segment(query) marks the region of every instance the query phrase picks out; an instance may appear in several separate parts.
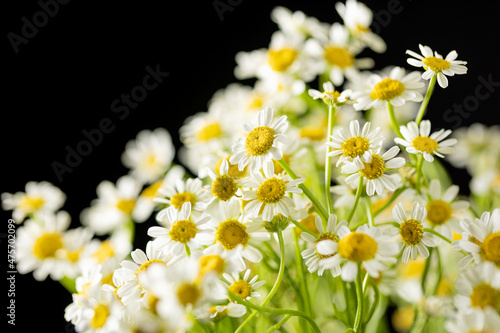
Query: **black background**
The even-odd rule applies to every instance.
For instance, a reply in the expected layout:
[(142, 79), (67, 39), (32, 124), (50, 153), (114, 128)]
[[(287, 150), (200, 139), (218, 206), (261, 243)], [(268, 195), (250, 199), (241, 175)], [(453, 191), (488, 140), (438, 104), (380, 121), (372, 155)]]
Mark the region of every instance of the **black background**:
[[(334, 9), (334, 1), (267, 1), (233, 0), (232, 10), (224, 12), (221, 20), (211, 1), (186, 2), (130, 1), (85, 2), (74, 0), (59, 7), (59, 12), (15, 53), (7, 37), (10, 32), (20, 34), (24, 17), (32, 22), (33, 15), (41, 9), (37, 1), (13, 1), (3, 4), (3, 60), (2, 137), (2, 192), (24, 191), (25, 182), (47, 180), (61, 188), (68, 196), (64, 209), (71, 213), (74, 227), (78, 225), (78, 214), (96, 197), (95, 188), (103, 179), (114, 181), (128, 171), (121, 165), (120, 157), (127, 141), (133, 139), (140, 130), (164, 127), (172, 134), (175, 145), (179, 146), (178, 129), (188, 115), (205, 110), (208, 101), (215, 91), (236, 81), (233, 74), (235, 54), (239, 51), (249, 51), (267, 46), (271, 35), (277, 28), (270, 18), (270, 11), (277, 5), (299, 10), (324, 22), (332, 23), (340, 20)], [(460, 59), (468, 61), (468, 74), (450, 78), (447, 90), (436, 87), (426, 118), (432, 120), (433, 128), (452, 127), (457, 124), (443, 121), (443, 112), (475, 93), (479, 76), (486, 78), (491, 74), (494, 81), (500, 81), (497, 11), (493, 1), (365, 1), (378, 16), (379, 33), (389, 46), (386, 54), (365, 53), (375, 59), (377, 70), (389, 65), (397, 65), (412, 69), (406, 62), (405, 49), (417, 51), (419, 43), (430, 46), (444, 55), (455, 48)], [(71, 301), (70, 295), (55, 281), (36, 282), (29, 274), (16, 276), (16, 332), (36, 327), (38, 332), (72, 332), (72, 327), (63, 320), (64, 309)], [(51, 166), (54, 161), (64, 163), (67, 145), (74, 148), (84, 138), (82, 131), (97, 128), (102, 118), (110, 118), (115, 127), (71, 173), (65, 173), (60, 183)], [(157, 64), (170, 75), (155, 89), (122, 121), (111, 110), (111, 103), (123, 93), (129, 94), (132, 88), (142, 83), (148, 65), (154, 68)], [(495, 91), (481, 103), (461, 125), (477, 122), (488, 124), (500, 123), (500, 93)], [(467, 187), (468, 177), (465, 171), (451, 169), (454, 181), (462, 187)], [(385, 15), (394, 3), (399, 3), (397, 14)], [(148, 225), (141, 225), (137, 232), (144, 236)], [(6, 222), (11, 212), (2, 212), (2, 221)], [(1, 247), (6, 250), (4, 225)], [(5, 289), (1, 293), (6, 296), (9, 287), (4, 283)], [(142, 247), (145, 241), (139, 238), (137, 246)], [(4, 298), (3, 309), (8, 305), (8, 298)]]

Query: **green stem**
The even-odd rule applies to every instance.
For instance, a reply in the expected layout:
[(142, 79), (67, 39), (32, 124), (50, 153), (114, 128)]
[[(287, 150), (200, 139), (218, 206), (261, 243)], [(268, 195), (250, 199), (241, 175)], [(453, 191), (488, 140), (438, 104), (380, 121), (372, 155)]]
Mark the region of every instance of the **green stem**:
[(403, 137), (400, 131), (400, 126), (396, 119), (394, 112), (394, 108), (392, 104), (389, 102), (387, 102), (387, 105), (391, 122), (393, 129), (397, 135), (401, 138), (403, 138)]
[(448, 243), (450, 244), (453, 242), (447, 238), (436, 231), (432, 229), (428, 228), (424, 228), (424, 232), (428, 232), (433, 234), (439, 237), (444, 240)]
[(429, 83), (427, 91), (423, 101), (422, 102), (414, 122), (418, 125), (419, 125), (425, 113), (426, 109), (431, 97), (432, 93), (434, 89), (437, 77), (437, 74), (434, 74)]
[[(281, 315), (299, 316), (307, 320), (315, 332), (321, 333), (320, 329), (314, 321), (305, 313), (300, 311), (289, 309), (272, 308), (261, 306), (256, 305), (245, 300), (244, 300), (230, 291), (228, 291), (229, 296), (233, 299), (235, 299), (238, 303), (242, 304), (248, 308), (255, 310), (253, 313), (263, 312)], [(234, 332), (240, 332), (241, 326)]]
[(291, 316), (292, 315), (287, 314), (277, 323), (269, 328), (266, 332), (267, 333), (271, 333), (275, 331), (275, 330), (279, 330), (281, 327), (281, 326), (285, 324)]
[[(285, 264), (285, 249), (283, 235), (281, 230), (278, 230), (277, 234), (280, 248), (280, 266), (277, 278), (274, 285), (269, 293), (260, 306), (263, 307), (270, 301), (277, 291), (282, 280), (284, 274)], [(258, 311), (253, 311), (234, 333), (240, 333), (244, 327), (257, 315)], [(232, 295), (230, 291), (228, 292)]]
[(65, 276), (59, 280), (60, 284), (69, 292), (72, 294), (77, 292), (76, 289), (75, 280), (72, 279), (66, 276)]
[[(299, 184), (298, 187), (303, 190), (303, 193), (309, 198), (316, 208), (318, 212), (325, 221), (329, 219), (328, 218), (327, 212), (323, 206), (319, 201), (307, 187), (303, 184)], [(292, 179), (298, 179), (297, 175), (296, 175), (286, 162), (281, 159), (278, 162), (281, 166), (287, 173)]]
[(417, 194), (421, 194), (420, 186), (422, 174), (423, 156), (423, 154), (418, 154), (417, 160), (416, 171), (416, 182), (415, 186), (416, 188)]
[(368, 220), (370, 227), (372, 227), (374, 226), (373, 217), (371, 206), (369, 199), (368, 200), (364, 200), (366, 210), (367, 214)]
[(364, 298), (363, 295), (363, 289), (361, 277), (361, 268), (359, 264), (358, 269), (358, 273), (355, 282), (356, 293), (357, 299), (357, 308), (355, 320), (353, 327), (354, 332), (358, 332), (362, 322), (363, 308), (364, 304), (363, 303)]
[(437, 259), (437, 279), (435, 287), (433, 291), (432, 295), (435, 295), (439, 287), (442, 277), (442, 266), (441, 259), (439, 251), (439, 250), (436, 246), (435, 250)]
[(293, 233), (294, 241), (295, 257), (297, 268), (297, 273), (299, 277), (303, 292), (305, 294), (303, 298), (304, 300), (306, 311), (309, 316), (314, 317), (312, 312), (310, 295), (307, 282), (305, 278), (305, 273), (303, 267), (303, 260), (300, 252), (298, 240), (298, 235), (296, 230), (294, 228)]
[(423, 271), (421, 284), (422, 290), (425, 296), (425, 289), (427, 278), (429, 272), (431, 259), (432, 258), (433, 248), (430, 248), (429, 251), (429, 255), (425, 262), (424, 271)]
[[(372, 217), (373, 219), (388, 208), (388, 207), (392, 205), (392, 204), (406, 188), (407, 187), (401, 187), (393, 193), (393, 194), (383, 206), (374, 212), (373, 211)], [(368, 222), (368, 218), (364, 218), (361, 222), (360, 221), (356, 227), (365, 223)]]
[(186, 244), (185, 245), (185, 250), (188, 257), (190, 257), (191, 253), (189, 246)]
[(371, 278), (370, 281), (369, 281), (373, 289), (375, 294), (374, 297), (374, 302), (370, 310), (366, 319), (366, 323), (367, 323), (371, 320), (380, 301), (380, 293), (377, 286), (373, 281)]
[(349, 212), (349, 213), (346, 219), (347, 223), (348, 222), (349, 224), (353, 217), (359, 202), (361, 195), (363, 187), (363, 182), (364, 178), (360, 175), (358, 186), (356, 193), (355, 201), (353, 206)]
[[(331, 179), (331, 155), (329, 155), (330, 151), (331, 151), (331, 147), (327, 144), (326, 146), (325, 169), (325, 183), (324, 181), (326, 204), (329, 215), (333, 213), (333, 207), (330, 189)], [(332, 106), (334, 105), (329, 105), (328, 122), (327, 143), (329, 143), (332, 141), (332, 137), (333, 125), (334, 121), (333, 117), (337, 109)]]

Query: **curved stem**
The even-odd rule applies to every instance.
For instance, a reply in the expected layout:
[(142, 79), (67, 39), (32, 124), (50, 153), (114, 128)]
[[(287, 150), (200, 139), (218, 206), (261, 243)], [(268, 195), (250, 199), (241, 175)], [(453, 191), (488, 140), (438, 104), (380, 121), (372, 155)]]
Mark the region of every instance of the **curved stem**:
[[(329, 216), (333, 211), (333, 207), (330, 189), (331, 179), (331, 154), (330, 156), (331, 147), (327, 144), (326, 146), (325, 169), (325, 183), (324, 181), (326, 204)], [(327, 143), (330, 143), (332, 141), (333, 121), (333, 117), (337, 109), (330, 105), (329, 108), (328, 120)]]
[[(244, 300), (230, 291), (228, 291), (229, 296), (233, 299), (235, 299), (238, 303), (242, 304), (247, 307), (256, 310), (253, 313), (263, 312), (281, 315), (299, 316), (307, 320), (315, 332), (321, 333), (320, 329), (314, 321), (308, 315), (303, 312), (295, 310), (290, 309), (268, 308), (270, 307), (259, 306)], [(239, 332), (242, 326), (240, 326), (236, 332)]]
[(277, 323), (269, 328), (266, 332), (267, 333), (271, 333), (281, 328), (281, 326), (285, 324), (291, 316), (292, 315), (287, 314)]
[(308, 233), (315, 237), (319, 236), (312, 231), (307, 228), (298, 222), (292, 220), (292, 222), (296, 227), (300, 229), (304, 232)]
[[(284, 274), (285, 264), (285, 249), (283, 235), (281, 230), (278, 230), (277, 232), (280, 249), (280, 266), (277, 278), (271, 290), (260, 306), (263, 307), (270, 301), (277, 291), (282, 280)], [(244, 327), (257, 315), (258, 311), (253, 311), (234, 333), (240, 333)], [(229, 290), (228, 292), (233, 295)]]
[[(373, 213), (372, 216), (373, 219), (388, 208), (399, 196), (405, 189), (406, 191), (406, 187), (401, 187), (392, 194), (392, 195), (384, 205)], [(360, 222), (356, 225), (356, 227), (365, 223), (369, 221), (367, 217)]]
[(355, 282), (356, 293), (357, 299), (357, 308), (354, 325), (353, 326), (353, 330), (357, 333), (362, 323), (363, 307), (363, 299), (364, 301), (363, 293), (363, 289), (361, 277), (361, 268), (359, 265), (358, 269), (358, 273)]
[(424, 294), (425, 296), (425, 288), (428, 274), (430, 267), (431, 257), (432, 259), (433, 248), (430, 248), (429, 251), (429, 255), (426, 260), (423, 273), (422, 275), (422, 279), (421, 283), (422, 291)]
[[(328, 218), (327, 212), (323, 206), (319, 201), (307, 187), (303, 184), (299, 184), (298, 187), (303, 190), (303, 193), (309, 198), (316, 208), (318, 212), (325, 221), (329, 219)], [(281, 166), (287, 173), (292, 179), (298, 179), (297, 175), (296, 175), (286, 162), (281, 159), (278, 162)]]
[(353, 206), (349, 212), (348, 216), (345, 220), (349, 223), (352, 219), (356, 210), (357, 206), (358, 206), (362, 191), (363, 186), (363, 182), (364, 178), (361, 176), (360, 175), (358, 187), (356, 193), (355, 201)]
[(414, 122), (418, 125), (419, 125), (425, 113), (426, 109), (431, 97), (432, 93), (434, 89), (437, 77), (437, 74), (434, 74), (429, 83), (427, 91), (423, 101), (422, 102)]
[(387, 102), (387, 105), (391, 122), (393, 129), (397, 135), (401, 138), (403, 138), (403, 137), (400, 131), (400, 126), (395, 117), (393, 105), (389, 102)]
[(304, 298), (305, 306), (306, 311), (309, 316), (313, 317), (309, 289), (305, 277), (305, 273), (303, 269), (303, 259), (302, 259), (299, 247), (297, 231), (294, 228), (293, 232), (295, 252), (295, 257), (297, 268), (297, 273), (299, 277), (304, 294)]

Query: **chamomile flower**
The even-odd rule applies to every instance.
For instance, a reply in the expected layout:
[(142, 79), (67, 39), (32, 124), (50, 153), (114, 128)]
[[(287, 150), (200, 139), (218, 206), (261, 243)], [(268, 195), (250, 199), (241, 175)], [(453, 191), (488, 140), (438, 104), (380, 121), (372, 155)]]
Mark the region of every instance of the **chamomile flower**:
[(260, 262), (263, 257), (262, 253), (256, 248), (249, 244), (257, 244), (256, 242), (269, 240), (271, 235), (263, 229), (263, 224), (259, 222), (250, 222), (246, 220), (241, 208), (241, 204), (236, 200), (232, 200), (226, 205), (220, 205), (218, 210), (207, 213), (213, 218), (208, 222), (210, 233), (206, 240), (210, 245), (203, 252), (204, 255), (219, 255), (225, 260), (230, 261), (237, 271), (241, 271), (245, 269), (246, 265), (243, 258), (255, 263)]
[(122, 161), (125, 166), (131, 169), (131, 175), (145, 183), (152, 183), (161, 178), (171, 164), (175, 153), (173, 144), (169, 132), (162, 128), (158, 128), (153, 131), (145, 130), (139, 132), (136, 139), (128, 142), (122, 155)]
[(60, 211), (56, 214), (52, 214), (46, 213), (37, 215), (36, 219), (28, 219), (24, 225), (18, 229), (16, 246), (17, 250), (17, 269), (19, 273), (24, 274), (32, 272), (35, 279), (39, 281), (45, 280), (49, 274), (53, 280), (59, 280), (64, 276), (65, 260), (61, 258), (57, 255), (58, 251), (64, 249), (67, 244), (65, 238), (65, 234), (70, 224), (70, 217), (68, 213), (64, 211)]
[(186, 147), (191, 148), (199, 147), (203, 149), (216, 150), (220, 149), (223, 145), (224, 141), (231, 140), (234, 132), (231, 128), (230, 124), (221, 109), (212, 109), (208, 112), (201, 112), (189, 117), (184, 121), (184, 125), (180, 129), (180, 138)]
[(304, 40), (309, 37), (325, 37), (328, 31), (328, 24), (319, 22), (315, 17), (310, 17), (306, 15), (301, 11), (297, 11), (293, 12), (286, 8), (281, 6), (278, 6), (273, 9), (271, 13), (271, 18), (285, 34), (293, 35), (300, 37)]
[(425, 86), (424, 82), (420, 81), (420, 72), (415, 71), (407, 74), (403, 68), (399, 67), (394, 67), (386, 78), (376, 74), (369, 75), (367, 84), (368, 88), (360, 91), (355, 91), (351, 97), (358, 102), (352, 106), (357, 110), (367, 110), (373, 107), (378, 108), (384, 107), (386, 103), (390, 103), (395, 106), (400, 106), (404, 105), (406, 101), (413, 101), (418, 102), (423, 100), (423, 95), (418, 91)]
[(200, 249), (201, 245), (210, 245), (202, 241), (204, 230), (200, 229), (209, 219), (207, 215), (196, 218), (191, 215), (191, 202), (185, 202), (180, 210), (176, 209), (173, 205), (166, 209), (166, 216), (163, 223), (169, 226), (168, 228), (160, 227), (150, 227), (148, 230), (148, 235), (155, 238), (154, 242), (157, 248), (165, 252), (178, 256), (190, 255), (191, 251), (195, 251)]
[(287, 116), (281, 116), (278, 120), (274, 121), (274, 113), (271, 108), (267, 108), (258, 112), (256, 125), (249, 123), (245, 123), (242, 128), (245, 134), (245, 138), (239, 138), (232, 147), (233, 153), (229, 161), (232, 164), (238, 164), (238, 168), (241, 172), (248, 164), (252, 173), (256, 173), (262, 166), (263, 162), (273, 159), (278, 160), (282, 159), (283, 153), (277, 148), (278, 142), (287, 143), (286, 137), (284, 133), (288, 127)]
[(456, 289), (458, 293), (455, 298), (455, 304), (460, 309), (467, 310), (471, 308), (479, 308), (483, 309), (489, 307), (497, 311), (500, 309), (500, 268), (496, 267), (494, 263), (490, 262), (484, 262), (480, 264), (463, 271), (461, 273), (455, 284)]
[(18, 192), (14, 194), (8, 193), (1, 193), (2, 207), (5, 210), (13, 210), (12, 216), (16, 223), (19, 224), (23, 222), (26, 217), (41, 212), (54, 213), (62, 207), (66, 199), (66, 195), (61, 190), (50, 183), (45, 181), (39, 182), (30, 181), (25, 186), (25, 192)]
[(146, 254), (140, 249), (134, 250), (131, 254), (132, 260), (125, 260), (120, 263), (121, 267), (115, 270), (113, 279), (116, 279), (125, 282), (119, 286), (117, 293), (124, 305), (132, 305), (142, 298), (146, 291), (139, 281), (141, 274), (148, 270), (149, 266), (154, 263), (165, 265), (175, 262), (172, 255), (165, 253), (156, 247), (156, 244), (149, 240), (146, 247)]
[[(215, 305), (210, 307), (208, 315), (213, 320), (217, 322), (223, 319), (228, 316), (234, 318), (239, 318), (245, 315), (246, 311), (246, 307), (244, 305), (230, 302), (226, 305)], [(199, 316), (196, 318), (203, 318), (207, 315), (203, 316)]]
[(84, 257), (83, 255), (87, 247), (93, 236), (93, 232), (89, 228), (79, 227), (72, 229), (66, 231), (64, 237), (65, 246), (56, 252), (56, 256), (62, 260), (61, 265), (65, 276), (72, 279), (76, 278), (81, 273), (81, 262)]
[(341, 92), (335, 90), (335, 88), (332, 82), (328, 81), (328, 82), (323, 83), (323, 92), (313, 89), (308, 90), (309, 95), (314, 99), (318, 99), (321, 98), (326, 104), (335, 106), (337, 107), (345, 105), (346, 103), (354, 105), (355, 101), (349, 99), (352, 91), (348, 89)]
[(249, 281), (251, 270), (247, 269), (244, 274), (242, 278), (240, 278), (240, 273), (236, 273), (230, 274), (224, 272), (223, 277), (226, 281), (222, 281), (224, 287), (221, 294), (215, 297), (221, 299), (229, 299), (232, 303), (234, 301), (228, 294), (228, 290), (241, 298), (245, 300), (249, 300), (254, 297), (261, 297), (261, 292), (255, 291), (265, 284), (265, 281), (258, 281), (258, 275), (256, 275)]
[(98, 185), (96, 190), (98, 198), (92, 202), (90, 207), (82, 211), (81, 216), (82, 223), (92, 229), (96, 234), (100, 235), (108, 233), (121, 227), (132, 219), (136, 222), (144, 222), (149, 215), (142, 214), (145, 213), (136, 207), (136, 201), (142, 187), (140, 183), (134, 178), (130, 176), (122, 176), (117, 181), (115, 185), (109, 181), (103, 181)]
[(395, 263), (397, 258), (393, 257), (398, 253), (399, 249), (396, 243), (390, 240), (389, 236), (383, 234), (380, 228), (363, 225), (357, 228), (356, 231), (350, 231), (348, 227), (344, 225), (338, 229), (339, 240), (337, 246), (337, 250), (340, 259), (340, 263), (344, 263), (341, 269), (341, 277), (344, 281), (353, 282), (358, 274), (358, 265), (372, 277), (377, 279), (380, 275), (380, 272), (387, 268), (384, 263)]
[(383, 140), (383, 138), (380, 134), (381, 128), (378, 127), (371, 131), (371, 122), (366, 122), (361, 130), (358, 120), (352, 120), (349, 125), (349, 131), (348, 133), (341, 127), (338, 131), (336, 136), (332, 136), (332, 141), (325, 144), (333, 149), (329, 154), (331, 156), (340, 156), (335, 166), (337, 166), (346, 161), (355, 163), (358, 167), (363, 168), (363, 162), (370, 163), (372, 158), (371, 152), (381, 148)]
[(480, 218), (476, 218), (472, 221), (466, 218), (459, 222), (464, 231), (462, 235), (462, 239), (457, 240), (452, 243), (452, 249), (458, 251), (463, 250), (469, 254), (460, 260), (458, 264), (459, 268), (463, 269), (473, 262), (477, 264), (486, 261), (492, 262), (500, 267), (500, 209), (495, 209), (492, 213), (488, 212), (484, 212)]
[(207, 168), (205, 170), (206, 173), (210, 178), (212, 182), (210, 191), (213, 197), (207, 202), (207, 210), (213, 209), (217, 209), (218, 204), (221, 202), (226, 202), (237, 195), (239, 189), (238, 185), (238, 179), (229, 175), (229, 163), (227, 159), (223, 159), (219, 169), (218, 175), (214, 173), (211, 169)]
[(430, 134), (431, 128), (431, 124), (429, 120), (423, 120), (420, 124), (420, 128), (416, 123), (412, 121), (407, 124), (407, 126), (400, 126), (401, 133), (405, 139), (399, 138), (395, 138), (394, 141), (406, 147), (407, 152), (414, 154), (421, 153), (428, 162), (432, 162), (434, 159), (434, 155), (443, 158), (445, 154), (451, 154), (455, 151), (451, 146), (455, 144), (457, 140), (453, 138), (445, 140), (452, 132), (451, 130), (446, 130), (442, 129), (434, 133)]
[(386, 48), (386, 44), (381, 37), (371, 31), (370, 26), (373, 20), (373, 12), (364, 4), (355, 0), (347, 0), (345, 5), (341, 2), (335, 3), (335, 8), (343, 20), (345, 25), (353, 36), (376, 52), (381, 53), (385, 52)]
[(304, 232), (301, 233), (301, 238), (308, 243), (308, 248), (301, 253), (309, 272), (314, 274), (317, 270), (319, 276), (322, 276), (325, 270), (329, 270), (334, 277), (340, 275), (341, 271), (339, 263), (342, 262), (337, 252), (339, 239), (338, 230), (343, 226), (347, 226), (347, 221), (341, 221), (337, 224), (337, 217), (333, 214), (329, 216), (326, 229), (323, 226), (322, 219), (318, 216), (315, 217), (315, 226), (319, 233), (318, 237), (315, 237), (308, 233)]
[(474, 309), (467, 311), (461, 311), (456, 313), (455, 316), (448, 318), (444, 325), (448, 333), (464, 333), (485, 332), (487, 333), (492, 332), (498, 332), (498, 328), (500, 327), (500, 316), (497, 312), (490, 308), (482, 309)]
[(393, 209), (393, 215), (395, 220), (400, 224), (399, 231), (403, 244), (402, 251), (402, 259), (403, 263), (407, 263), (409, 259), (416, 260), (418, 253), (424, 258), (429, 257), (429, 251), (427, 247), (435, 247), (436, 244), (430, 233), (424, 231), (424, 227), (422, 223), (425, 219), (427, 215), (426, 209), (417, 202), (413, 202), (411, 215), (408, 219), (404, 208), (401, 203), (397, 204)]
[(288, 218), (291, 213), (291, 209), (295, 207), (294, 201), (286, 194), (293, 193), (302, 194), (302, 189), (296, 187), (304, 181), (300, 179), (292, 180), (287, 174), (276, 175), (274, 172), (274, 165), (272, 161), (266, 161), (263, 166), (263, 174), (260, 172), (254, 173), (249, 177), (245, 179), (245, 185), (251, 189), (242, 191), (242, 199), (248, 202), (245, 208), (245, 212), (248, 212), (251, 216), (256, 217), (260, 215), (262, 209), (262, 219), (265, 221), (271, 221), (272, 218), (279, 213)]
[(430, 180), (428, 193), (430, 197), (427, 201), (426, 205), (427, 215), (427, 220), (433, 229), (445, 237), (451, 239), (453, 235), (453, 231), (460, 232), (461, 228), (459, 223), (461, 218), (465, 217), (466, 211), (470, 206), (469, 202), (462, 200), (455, 200), (459, 192), (459, 187), (456, 185), (452, 185), (442, 193), (440, 180), (436, 179)]
[(363, 177), (366, 184), (366, 192), (370, 197), (376, 193), (380, 195), (384, 193), (386, 189), (390, 191), (394, 191), (398, 188), (400, 181), (399, 175), (395, 174), (388, 175), (386, 172), (392, 169), (400, 168), (406, 164), (405, 159), (401, 157), (395, 157), (399, 151), (400, 150), (396, 145), (380, 156), (380, 149), (373, 153), (369, 163), (362, 161), (362, 166), (352, 162), (345, 162), (341, 169), (341, 172), (349, 175), (346, 179), (347, 184), (358, 184), (360, 177)]
[(448, 85), (448, 80), (446, 76), (453, 76), (456, 74), (466, 74), (467, 72), (466, 61), (455, 60), (458, 55), (456, 51), (451, 51), (443, 60), (443, 56), (434, 51), (428, 46), (419, 45), (421, 54), (408, 50), (405, 52), (415, 58), (408, 58), (407, 61), (410, 65), (417, 67), (423, 67), (426, 71), (422, 74), (422, 78), (426, 80), (430, 79), (436, 74), (438, 83), (442, 88), (446, 88)]

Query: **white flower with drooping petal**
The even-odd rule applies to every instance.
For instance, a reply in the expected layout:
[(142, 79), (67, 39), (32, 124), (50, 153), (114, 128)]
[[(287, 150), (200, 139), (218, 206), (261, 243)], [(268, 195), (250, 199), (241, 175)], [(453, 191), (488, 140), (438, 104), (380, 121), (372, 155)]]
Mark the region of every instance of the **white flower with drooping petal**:
[(451, 51), (443, 60), (443, 56), (436, 52), (433, 52), (430, 47), (419, 44), (421, 55), (411, 50), (405, 52), (415, 58), (408, 58), (407, 61), (410, 65), (417, 67), (423, 67), (426, 71), (422, 74), (422, 78), (426, 80), (430, 79), (436, 74), (438, 83), (442, 88), (446, 88), (448, 85), (448, 80), (446, 76), (453, 76), (456, 74), (466, 74), (467, 72), (466, 61), (455, 60), (459, 54), (455, 51)]
[(338, 107), (347, 104), (353, 104), (356, 102), (350, 99), (350, 97), (353, 90), (347, 89), (341, 92), (340, 91), (336, 91), (334, 86), (332, 82), (328, 81), (328, 82), (323, 83), (323, 92), (313, 89), (309, 89), (308, 93), (313, 99), (317, 99), (321, 98), (326, 104), (331, 105)]
[(279, 26), (280, 30), (287, 34), (299, 37), (305, 40), (307, 37), (317, 37), (324, 38), (328, 32), (328, 24), (319, 22), (315, 17), (310, 17), (306, 15), (301, 11), (297, 11), (293, 12), (286, 8), (279, 5), (272, 10), (271, 15), (272, 20)]

